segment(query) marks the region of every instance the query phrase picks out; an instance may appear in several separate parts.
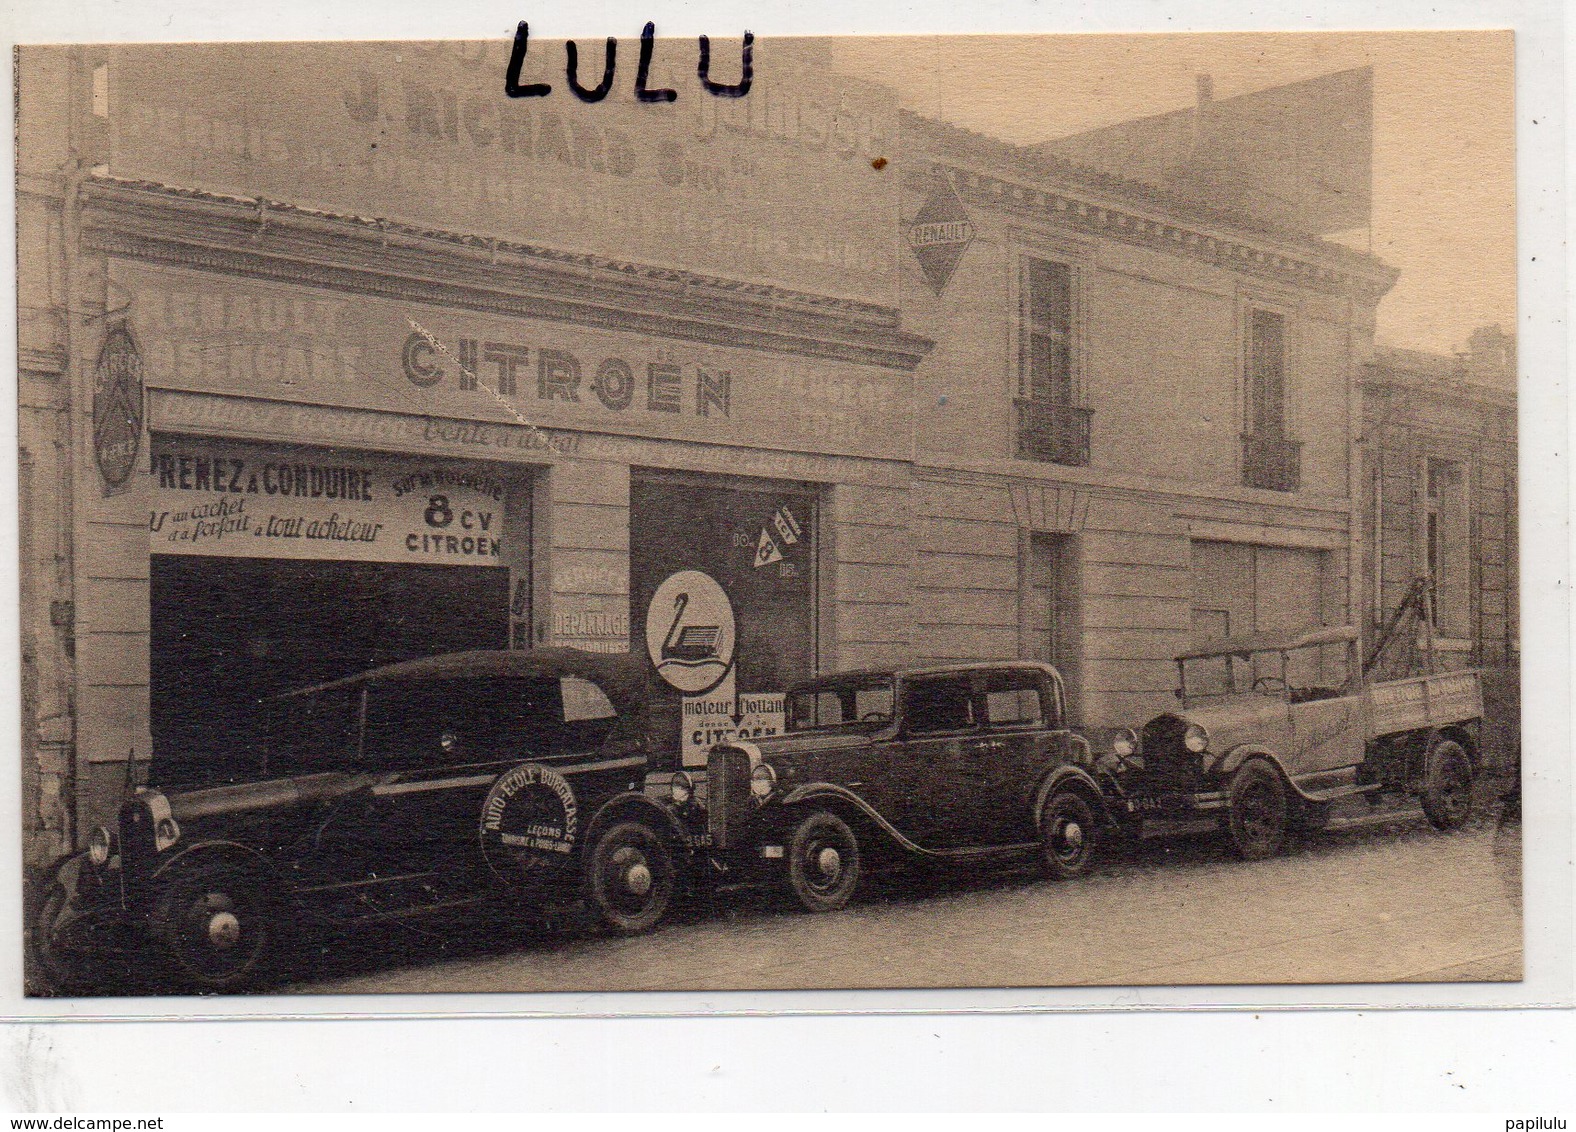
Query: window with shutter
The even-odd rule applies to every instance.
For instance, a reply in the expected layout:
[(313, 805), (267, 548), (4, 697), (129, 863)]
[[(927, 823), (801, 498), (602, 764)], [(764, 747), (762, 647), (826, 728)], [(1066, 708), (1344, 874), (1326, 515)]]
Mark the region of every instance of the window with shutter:
[(1458, 461), (1427, 459), (1425, 473), (1425, 548), (1427, 572), (1433, 582), (1430, 598), (1430, 612), (1435, 631), (1443, 637), (1464, 639), (1471, 636), (1470, 521), (1467, 503), (1465, 465)]
[(1246, 375), (1246, 430), (1243, 435), (1243, 482), (1246, 486), (1279, 491), (1296, 491), (1300, 485), (1300, 444), (1287, 436), (1286, 343), (1285, 317), (1278, 312), (1256, 308), (1249, 311), (1247, 326)]
[(1089, 410), (1079, 405), (1075, 356), (1075, 280), (1073, 268), (1067, 263), (1031, 258), (1023, 262), (1021, 289), (1022, 340), (1019, 396), (1017, 400), (1017, 453), (1022, 458), (1080, 466), (1089, 463)]

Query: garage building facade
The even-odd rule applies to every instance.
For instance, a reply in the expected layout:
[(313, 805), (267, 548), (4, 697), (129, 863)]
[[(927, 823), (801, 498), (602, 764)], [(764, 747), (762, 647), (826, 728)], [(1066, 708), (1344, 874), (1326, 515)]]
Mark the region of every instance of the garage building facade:
[[(907, 587), (887, 533), (909, 510), (912, 371), (931, 343), (903, 329), (896, 305), (895, 188), (872, 165), (897, 132), (894, 96), (865, 83), (759, 77), (752, 98), (728, 102), (691, 90), (676, 108), (494, 98), (508, 45), (404, 44), (385, 47), (272, 46), (234, 56), (199, 47), (37, 50), (22, 59), (23, 440), (27, 501), (28, 855), (45, 858), (112, 813), (124, 783), (150, 774), (208, 781), (253, 772), (217, 724), (238, 722), (258, 698), (375, 664), (461, 648), (557, 645), (620, 651), (641, 645), (727, 653), (726, 691), (769, 720), (786, 681), (822, 670), (893, 659), (907, 648)], [(685, 590), (677, 615), (663, 580), (692, 572), (723, 584), (733, 625), (725, 641)], [(266, 117), (247, 96), (270, 90)]]
[(1066, 675), (1075, 723), (1093, 730), (1128, 725), (1170, 701), (1171, 656), (1194, 637), (1353, 619), (1363, 533), (1352, 512), (1358, 369), (1372, 352), (1374, 308), (1395, 274), (1372, 258), (899, 111), (893, 92), (831, 72), (823, 44), (761, 44), (748, 97), (707, 96), (677, 64), (649, 80), (681, 91), (673, 104), (504, 100), (497, 92), (507, 44), (279, 45), (231, 56), (206, 48), (42, 49), (22, 53), (20, 169), (25, 833), (32, 861), (79, 840), (155, 762), (193, 778), (246, 774), (214, 726), (261, 696), (383, 662), (462, 648), (556, 645), (641, 652), (683, 697), (674, 757), (693, 760), (731, 714), (769, 728), (787, 682), (819, 672), (904, 662), (1019, 657), (1052, 660)]

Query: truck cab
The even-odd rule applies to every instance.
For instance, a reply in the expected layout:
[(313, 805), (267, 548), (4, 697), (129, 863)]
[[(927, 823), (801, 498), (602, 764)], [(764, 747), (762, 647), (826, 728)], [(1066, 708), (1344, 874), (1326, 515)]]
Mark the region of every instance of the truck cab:
[(1363, 760), (1365, 747), (1365, 705), (1357, 665), (1358, 632), (1349, 627), (1315, 629), (1286, 637), (1264, 636), (1227, 639), (1201, 646), (1177, 658), (1179, 698), (1188, 717), (1229, 743), (1234, 729), (1251, 728), (1255, 738), (1277, 751), (1288, 773), (1298, 779), (1354, 767)]

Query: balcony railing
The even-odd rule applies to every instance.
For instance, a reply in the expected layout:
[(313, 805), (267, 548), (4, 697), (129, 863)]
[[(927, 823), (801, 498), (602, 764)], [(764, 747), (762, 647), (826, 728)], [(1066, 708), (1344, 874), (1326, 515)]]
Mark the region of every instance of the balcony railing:
[(1243, 482), (1245, 486), (1275, 491), (1294, 492), (1300, 488), (1300, 443), (1277, 435), (1243, 434)]
[(1090, 425), (1092, 410), (1068, 404), (1019, 398), (1015, 400), (1017, 412), (1017, 454), (1021, 458), (1074, 466), (1085, 466), (1089, 463)]

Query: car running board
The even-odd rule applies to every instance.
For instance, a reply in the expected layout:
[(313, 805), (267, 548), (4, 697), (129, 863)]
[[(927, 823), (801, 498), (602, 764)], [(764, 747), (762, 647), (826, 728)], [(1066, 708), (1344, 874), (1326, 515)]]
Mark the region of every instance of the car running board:
[(1353, 784), (1320, 790), (1306, 791), (1298, 790), (1304, 799), (1317, 803), (1324, 803), (1347, 797), (1376, 792), (1383, 788), (1381, 783)]

